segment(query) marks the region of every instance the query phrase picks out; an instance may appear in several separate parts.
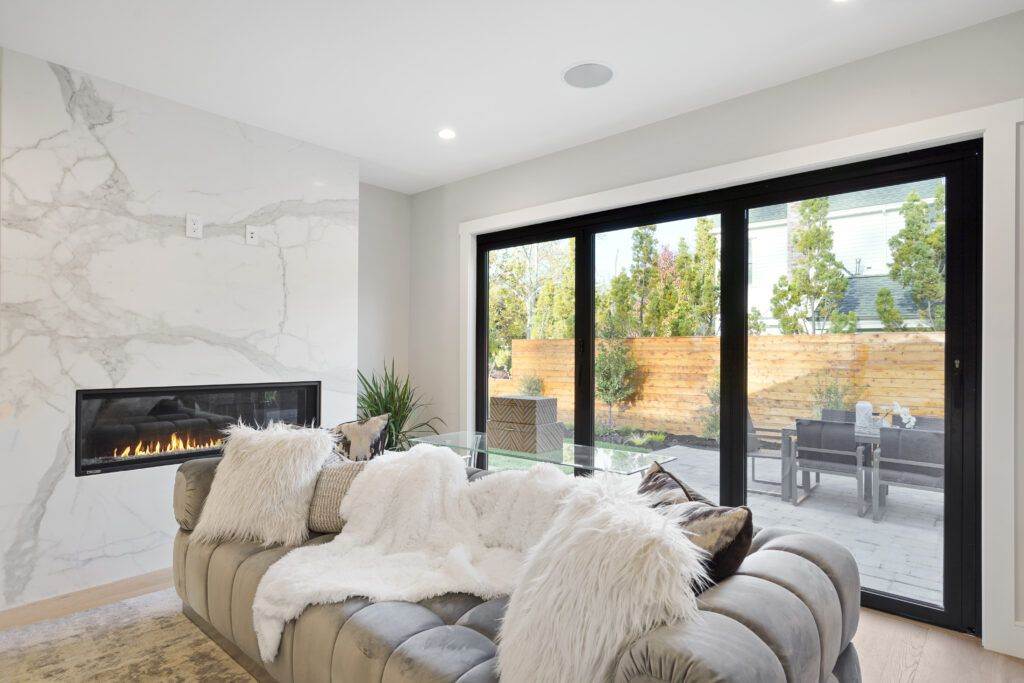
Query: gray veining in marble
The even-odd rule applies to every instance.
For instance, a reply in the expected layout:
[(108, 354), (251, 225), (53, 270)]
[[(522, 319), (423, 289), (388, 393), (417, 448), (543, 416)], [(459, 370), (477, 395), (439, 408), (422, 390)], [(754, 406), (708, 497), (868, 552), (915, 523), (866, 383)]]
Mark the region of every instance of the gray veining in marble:
[[(354, 412), (357, 308), (358, 168), (350, 157), (222, 118), (17, 53), (4, 50), (0, 64), (0, 465), (0, 609), (168, 566), (174, 525), (169, 512), (173, 466), (75, 479), (73, 475), (74, 391), (79, 388), (315, 379), (324, 381), (324, 421), (349, 418)], [(184, 238), (184, 213), (198, 213), (205, 221), (204, 240)], [(259, 226), (260, 245), (245, 245), (244, 226)]]

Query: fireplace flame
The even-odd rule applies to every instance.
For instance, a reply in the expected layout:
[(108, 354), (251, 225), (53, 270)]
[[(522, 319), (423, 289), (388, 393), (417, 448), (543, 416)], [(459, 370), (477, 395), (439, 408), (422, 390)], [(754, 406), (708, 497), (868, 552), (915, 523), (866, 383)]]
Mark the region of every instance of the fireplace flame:
[(222, 445), (224, 439), (218, 438), (210, 438), (204, 441), (199, 441), (189, 435), (181, 437), (176, 433), (172, 433), (166, 441), (139, 442), (133, 446), (129, 445), (122, 448), (113, 449), (113, 457), (130, 457), (161, 454), (197, 450), (213, 449)]

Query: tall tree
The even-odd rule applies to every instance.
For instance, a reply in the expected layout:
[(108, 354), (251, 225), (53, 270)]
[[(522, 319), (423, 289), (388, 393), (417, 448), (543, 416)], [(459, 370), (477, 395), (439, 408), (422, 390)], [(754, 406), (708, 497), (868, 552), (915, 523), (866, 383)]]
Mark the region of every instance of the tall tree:
[(632, 259), (630, 276), (633, 284), (636, 310), (636, 336), (653, 336), (657, 334), (656, 325), (652, 325), (649, 309), (651, 300), (655, 294), (658, 278), (658, 255), (655, 224), (636, 227), (632, 233)]
[(632, 335), (635, 325), (633, 286), (631, 277), (623, 271), (612, 278), (606, 290), (598, 297), (596, 317), (596, 328), (598, 337), (607, 339), (612, 338), (626, 338)]
[(562, 339), (574, 337), (575, 305), (575, 240), (569, 240), (567, 248), (562, 252), (562, 256), (559, 260), (561, 265), (543, 282), (537, 301), (534, 316), (535, 320), (530, 338), (539, 339)]
[(711, 218), (702, 217), (697, 220), (695, 231), (695, 248), (693, 256), (689, 256), (685, 241), (681, 239), (676, 266), (679, 290), (674, 318), (673, 333), (680, 336), (711, 336), (716, 334), (720, 307), (719, 254), (718, 241), (713, 232), (714, 224)]
[(785, 334), (820, 334), (828, 330), (832, 314), (836, 312), (848, 286), (848, 275), (833, 252), (833, 233), (828, 221), (829, 201), (827, 197), (804, 200), (798, 206), (799, 222), (791, 237), (793, 260), (789, 276), (781, 276), (774, 286), (771, 301), (771, 313), (779, 322), (780, 330)]
[(890, 266), (890, 277), (909, 290), (925, 328), (940, 330), (945, 328), (946, 250), (945, 206), (944, 185), (939, 183), (934, 200), (930, 207), (915, 191), (909, 194), (900, 210), (904, 220), (904, 226), (889, 242), (892, 258)]
[(516, 253), (505, 250), (490, 252), (489, 260), (488, 325), (489, 364), (492, 369), (510, 370), (511, 360), (511, 340), (525, 338), (526, 328), (526, 314), (522, 284), (526, 262)]

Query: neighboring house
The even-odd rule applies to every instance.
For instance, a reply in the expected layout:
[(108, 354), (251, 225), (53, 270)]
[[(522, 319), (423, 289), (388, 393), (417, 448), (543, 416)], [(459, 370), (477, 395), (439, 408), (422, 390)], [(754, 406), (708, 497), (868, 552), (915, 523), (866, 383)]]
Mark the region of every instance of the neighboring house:
[[(920, 326), (917, 309), (907, 291), (888, 277), (890, 259), (889, 240), (903, 228), (903, 218), (900, 210), (908, 194), (913, 191), (930, 203), (941, 180), (934, 179), (912, 183), (838, 195), (830, 197), (829, 222), (833, 230), (834, 253), (850, 275), (849, 289), (840, 307), (841, 312), (855, 311), (858, 316), (858, 330), (866, 331), (883, 329), (875, 309), (875, 297), (879, 288), (889, 287), (908, 327)], [(798, 226), (797, 203), (764, 207), (750, 211), (748, 254), (748, 307), (758, 309), (761, 313), (769, 334), (778, 332), (777, 323), (771, 316), (772, 289), (780, 277), (788, 273), (791, 260), (790, 230)]]
[(839, 307), (841, 313), (855, 312), (858, 320), (858, 331), (878, 331), (884, 329), (876, 310), (876, 300), (879, 289), (889, 288), (893, 295), (895, 305), (901, 314), (907, 328), (921, 327), (923, 323), (909, 291), (885, 275), (881, 275), (854, 275), (850, 277), (846, 294)]

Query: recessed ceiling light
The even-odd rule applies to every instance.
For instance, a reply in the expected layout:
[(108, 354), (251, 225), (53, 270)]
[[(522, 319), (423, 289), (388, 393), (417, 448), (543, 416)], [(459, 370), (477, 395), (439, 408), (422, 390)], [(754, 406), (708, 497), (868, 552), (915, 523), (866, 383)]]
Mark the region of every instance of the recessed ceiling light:
[(593, 62), (586, 62), (569, 67), (563, 73), (563, 79), (568, 85), (579, 88), (592, 88), (601, 86), (609, 82), (613, 76), (612, 68), (604, 64)]
[(453, 129), (449, 128), (441, 128), (437, 133), (438, 137), (444, 140), (451, 140), (456, 137), (456, 133)]

